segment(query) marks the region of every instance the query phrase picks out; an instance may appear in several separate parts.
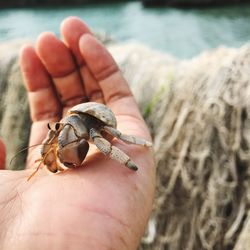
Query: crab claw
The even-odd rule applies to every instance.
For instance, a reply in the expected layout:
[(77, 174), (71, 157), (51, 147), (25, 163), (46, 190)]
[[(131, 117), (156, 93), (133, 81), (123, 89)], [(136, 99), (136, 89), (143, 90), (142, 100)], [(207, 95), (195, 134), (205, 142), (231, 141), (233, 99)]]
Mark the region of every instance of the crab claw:
[(85, 158), (87, 154), (89, 149), (89, 145), (87, 141), (84, 139), (80, 140), (82, 141), (76, 141), (68, 144), (63, 147), (58, 149), (58, 156), (61, 163), (66, 167), (70, 168), (78, 166), (80, 166)]

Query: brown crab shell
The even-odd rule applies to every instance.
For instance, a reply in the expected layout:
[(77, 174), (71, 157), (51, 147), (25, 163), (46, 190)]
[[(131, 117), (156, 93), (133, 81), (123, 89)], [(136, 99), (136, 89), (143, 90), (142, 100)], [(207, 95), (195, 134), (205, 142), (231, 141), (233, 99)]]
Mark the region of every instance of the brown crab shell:
[(71, 108), (68, 112), (69, 114), (73, 114), (75, 113), (79, 114), (83, 114), (85, 113), (90, 115), (100, 120), (106, 124), (107, 125), (116, 128), (117, 126), (117, 122), (114, 114), (111, 109), (109, 109), (106, 105), (98, 103), (92, 102), (88, 102), (86, 103), (82, 103), (75, 106)]

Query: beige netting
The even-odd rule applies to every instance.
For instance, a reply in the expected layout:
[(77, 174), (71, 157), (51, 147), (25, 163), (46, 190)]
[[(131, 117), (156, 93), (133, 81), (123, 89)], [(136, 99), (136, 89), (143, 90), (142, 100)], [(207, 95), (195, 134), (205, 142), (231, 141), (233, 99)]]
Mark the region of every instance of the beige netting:
[[(158, 173), (158, 190), (154, 215), (150, 223), (157, 228), (153, 238), (150, 232), (145, 241), (144, 248), (148, 245), (150, 249), (232, 249), (243, 228), (250, 204), (250, 53), (250, 47), (244, 47), (239, 51), (232, 51), (228, 54), (226, 50), (220, 49), (215, 56), (205, 54), (183, 66), (184, 71), (172, 86), (171, 92), (166, 94), (162, 102), (158, 107), (157, 120), (155, 132), (155, 151)], [(153, 235), (154, 230), (150, 229)]]

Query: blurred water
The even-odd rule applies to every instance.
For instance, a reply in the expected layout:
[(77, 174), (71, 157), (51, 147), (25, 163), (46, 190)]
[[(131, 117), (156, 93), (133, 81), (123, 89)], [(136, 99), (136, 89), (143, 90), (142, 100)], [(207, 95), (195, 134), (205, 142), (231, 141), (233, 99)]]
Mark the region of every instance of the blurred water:
[(189, 58), (199, 53), (205, 49), (208, 49), (223, 45), (238, 47), (250, 40), (250, 5), (225, 7), (204, 9), (193, 9), (183, 10), (172, 8), (162, 8), (146, 9), (141, 6), (140, 2), (131, 2), (127, 3), (102, 5), (91, 5), (79, 7), (24, 9), (6, 9), (0, 10), (0, 41), (6, 41), (10, 39), (21, 38), (35, 38), (41, 32), (45, 30), (52, 31), (59, 35), (59, 24), (65, 17), (74, 15), (83, 18), (94, 30), (104, 30), (120, 41), (131, 40), (139, 41), (149, 46), (159, 50), (165, 51), (181, 58)]

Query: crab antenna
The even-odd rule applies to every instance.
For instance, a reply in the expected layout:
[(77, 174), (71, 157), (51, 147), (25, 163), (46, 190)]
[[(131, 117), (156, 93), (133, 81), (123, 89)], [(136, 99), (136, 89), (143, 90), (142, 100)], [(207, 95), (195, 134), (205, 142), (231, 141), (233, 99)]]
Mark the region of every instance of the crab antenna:
[(42, 145), (42, 143), (38, 144), (36, 144), (29, 146), (28, 146), (20, 150), (12, 157), (10, 161), (9, 166), (11, 166), (13, 161), (18, 155), (24, 151), (28, 150), (30, 148)]

